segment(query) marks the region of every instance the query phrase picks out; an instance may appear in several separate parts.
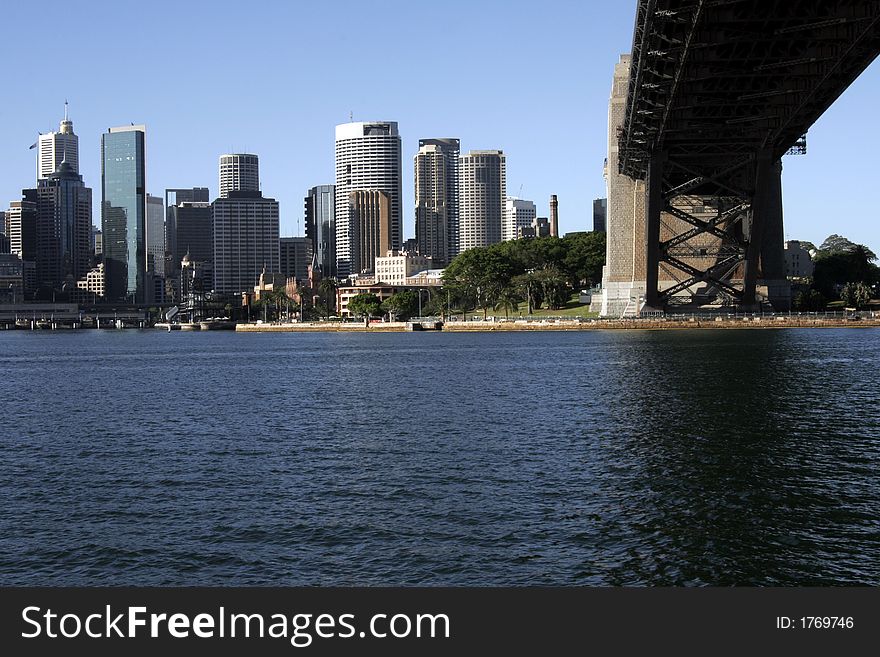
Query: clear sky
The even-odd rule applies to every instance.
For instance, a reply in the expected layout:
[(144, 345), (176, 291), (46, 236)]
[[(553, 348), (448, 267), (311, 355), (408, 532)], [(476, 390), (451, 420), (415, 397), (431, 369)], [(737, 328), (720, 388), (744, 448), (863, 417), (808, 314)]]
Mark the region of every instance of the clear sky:
[[(0, 203), (6, 204), (35, 183), (35, 150), (27, 150), (39, 132), (57, 130), (66, 97), (80, 142), (81, 173), (94, 195), (94, 223), (100, 224), (100, 134), (112, 126), (144, 123), (147, 127), (147, 191), (160, 197), (167, 187), (208, 186), (216, 196), (218, 156), (228, 152), (251, 152), (260, 155), (262, 192), (280, 200), (282, 235), (302, 235), (303, 197), (310, 186), (334, 182), (334, 126), (349, 120), (397, 120), (403, 140), (404, 235), (413, 237), (412, 160), (420, 137), (459, 137), (464, 150), (501, 148), (507, 155), (508, 194), (536, 201), (539, 215), (547, 215), (550, 193), (559, 195), (561, 232), (590, 229), (593, 198), (605, 196), (602, 169), (607, 139), (607, 104), (614, 62), (631, 47), (636, 0), (459, 1), (383, 0), (364, 2), (179, 0), (63, 2), (4, 2), (0, 54), (4, 100), (0, 105)], [(784, 158), (785, 237), (819, 242), (837, 232), (880, 252), (880, 224), (877, 220), (875, 108), (880, 104), (880, 66), (875, 62), (809, 132), (807, 156)]]

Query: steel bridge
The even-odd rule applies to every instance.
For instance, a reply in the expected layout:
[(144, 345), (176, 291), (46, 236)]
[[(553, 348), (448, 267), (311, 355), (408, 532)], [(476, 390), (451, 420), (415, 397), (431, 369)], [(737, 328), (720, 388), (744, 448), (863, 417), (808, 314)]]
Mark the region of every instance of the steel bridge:
[(784, 280), (781, 180), (781, 157), (788, 152), (806, 152), (805, 132), (876, 57), (880, 51), (880, 0), (638, 0), (625, 115), (618, 134), (620, 174), (645, 182), (646, 276), (645, 308), (662, 309), (682, 299), (693, 299), (697, 288), (707, 295), (746, 308), (755, 307), (757, 280)]

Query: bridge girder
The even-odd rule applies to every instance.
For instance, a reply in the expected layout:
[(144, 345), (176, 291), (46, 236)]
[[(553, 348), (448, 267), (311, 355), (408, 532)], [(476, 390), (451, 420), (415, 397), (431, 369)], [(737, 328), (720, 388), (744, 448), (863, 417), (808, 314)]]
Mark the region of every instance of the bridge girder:
[[(779, 188), (780, 158), (791, 149), (803, 151), (805, 132), (880, 53), (880, 0), (640, 0), (637, 8), (625, 119), (619, 134), (619, 171), (632, 178), (646, 180), (647, 306), (661, 307), (673, 302), (676, 296), (703, 284), (719, 296), (742, 305), (754, 305), (756, 278), (780, 275), (782, 240), (781, 192)], [(694, 196), (719, 209), (715, 218), (697, 217), (683, 208)], [(675, 282), (662, 290), (657, 286), (660, 269)]]

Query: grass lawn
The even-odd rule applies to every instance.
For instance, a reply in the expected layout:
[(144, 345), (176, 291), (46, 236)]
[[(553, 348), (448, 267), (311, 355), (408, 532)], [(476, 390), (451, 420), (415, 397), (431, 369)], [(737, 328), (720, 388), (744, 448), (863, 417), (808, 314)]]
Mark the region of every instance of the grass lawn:
[[(521, 315), (523, 319), (531, 318), (556, 317), (571, 317), (598, 318), (598, 313), (590, 313), (589, 308), (589, 304), (580, 304), (579, 299), (579, 294), (574, 294), (563, 308), (555, 310), (551, 310), (546, 308), (541, 308), (533, 311), (529, 316), (527, 312), (527, 305), (523, 302), (516, 311), (510, 311), (509, 315), (510, 319), (519, 319)], [(487, 317), (505, 318), (504, 309), (500, 310), (488, 310)], [(481, 308), (474, 311), (468, 311), (468, 318), (475, 316), (482, 317), (483, 314)]]

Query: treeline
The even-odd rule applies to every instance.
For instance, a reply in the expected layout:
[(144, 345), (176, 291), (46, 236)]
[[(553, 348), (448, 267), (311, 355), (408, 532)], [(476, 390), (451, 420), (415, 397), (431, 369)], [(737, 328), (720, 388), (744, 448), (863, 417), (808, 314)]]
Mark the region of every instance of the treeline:
[[(877, 297), (877, 288), (880, 283), (880, 268), (874, 263), (878, 258), (868, 247), (854, 243), (838, 235), (831, 235), (821, 244), (813, 258), (814, 270), (808, 287), (796, 293), (793, 299), (793, 306), (796, 310), (807, 311), (823, 311), (830, 301), (842, 300), (845, 306), (860, 309), (866, 307), (872, 298)], [(801, 242), (805, 248), (816, 248), (808, 242)]]
[(562, 238), (550, 237), (506, 241), (483, 248), (470, 249), (457, 256), (446, 268), (443, 277), (443, 288), (448, 306), (465, 311), (480, 308), (485, 315), (491, 310), (503, 310), (507, 316), (522, 305), (530, 309), (542, 308), (559, 309), (565, 306), (574, 291), (601, 283), (602, 269), (605, 262), (605, 232), (585, 232), (569, 234)]

